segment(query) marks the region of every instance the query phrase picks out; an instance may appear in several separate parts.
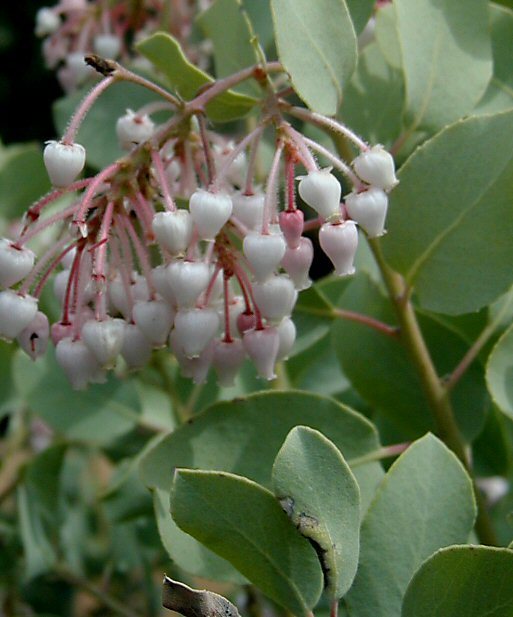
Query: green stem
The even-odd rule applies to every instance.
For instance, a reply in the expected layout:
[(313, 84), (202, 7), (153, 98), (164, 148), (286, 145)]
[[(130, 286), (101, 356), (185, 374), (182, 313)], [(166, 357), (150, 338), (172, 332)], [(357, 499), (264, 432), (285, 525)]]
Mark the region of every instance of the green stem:
[(436, 431), (441, 440), (452, 450), (466, 468), (473, 481), (478, 509), (478, 513), (476, 521), (476, 532), (481, 542), (492, 545), (497, 545), (497, 540), (482, 495), (473, 478), (470, 462), (465, 449), (465, 445), (457, 424), (451, 402), (442, 380), (439, 378), (419, 325), (413, 306), (409, 298), (409, 289), (402, 277), (388, 266), (382, 254), (379, 240), (369, 240), (369, 244), (379, 267), (399, 321), (400, 331), (399, 337), (410, 357), (420, 381), (435, 423)]

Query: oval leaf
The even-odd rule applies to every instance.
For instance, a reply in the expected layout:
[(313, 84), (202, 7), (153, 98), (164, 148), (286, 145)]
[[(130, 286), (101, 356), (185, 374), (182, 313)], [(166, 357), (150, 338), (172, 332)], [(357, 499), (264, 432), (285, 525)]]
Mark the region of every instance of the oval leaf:
[(474, 311), (488, 304), (507, 290), (513, 280), (513, 271), (510, 265), (513, 261), (513, 158), (513, 110), (488, 116), (472, 117), (448, 127), (418, 149), (403, 166), (399, 175), (401, 182), (391, 195), (391, 205), (388, 225), (389, 233), (383, 242), (386, 257), (394, 268), (401, 272), (416, 289), (420, 305), (435, 312), (458, 314)]
[(300, 425), (290, 432), (276, 458), (273, 468), (273, 485), (275, 494), (287, 514), (301, 534), (313, 542), (317, 548), (324, 574), (326, 589), (332, 599), (338, 600), (345, 594), (351, 585), (357, 570), (359, 550), (360, 498), (358, 485), (346, 461), (334, 444), (318, 431)]
[(489, 7), (491, 22), (491, 32), (494, 70), (492, 78), (485, 93), (474, 110), (473, 114), (491, 113), (508, 109), (513, 106), (513, 74), (511, 70), (511, 59), (513, 55), (513, 10), (491, 3)]
[(485, 91), (492, 74), (493, 65), (488, 20), (487, 3), (483, 0), (468, 0), (462, 3), (451, 0), (394, 0), (406, 83), (408, 124), (413, 128), (435, 130), (461, 117), (472, 110)]
[[(241, 0), (216, 0), (210, 7), (199, 16), (196, 20), (205, 33), (206, 37), (213, 42), (216, 76), (219, 78), (223, 78), (258, 62), (254, 48), (251, 42), (252, 34), (250, 30), (250, 24), (241, 8)], [(257, 96), (261, 95), (261, 89), (255, 81), (251, 80), (240, 85), (237, 89), (246, 94)]]
[(513, 325), (500, 337), (488, 359), (486, 370), (486, 378), (489, 392), (501, 411), (513, 419)]
[(308, 541), (297, 533), (271, 492), (248, 479), (226, 473), (205, 471), (177, 470), (171, 493), (171, 510), (174, 520), (181, 528), (230, 562), (247, 578), (273, 600), (294, 614), (307, 616), (318, 600), (322, 591), (322, 573), (315, 551)]
[(357, 52), (355, 32), (345, 0), (271, 0), (271, 4), (278, 55), (280, 60), (289, 74), (295, 90), (302, 99), (312, 110), (329, 115), (335, 114), (341, 102), (343, 88), (351, 75), (356, 65)]
[[(173, 472), (176, 467), (187, 467), (228, 471), (243, 475), (270, 488), (273, 462), (288, 433), (297, 425), (308, 425), (318, 430), (332, 440), (348, 461), (380, 449), (376, 429), (366, 418), (331, 399), (312, 394), (291, 391), (262, 393), (233, 401), (217, 403), (161, 440), (143, 459), (141, 469), (142, 480), (153, 490), (158, 523), (163, 542), (170, 555), (183, 569), (200, 576), (217, 580), (233, 580), (237, 573), (229, 564), (185, 534), (176, 526), (169, 513), (165, 503), (171, 484)], [(362, 494), (362, 511), (366, 509), (383, 474), (380, 464), (375, 462), (356, 467), (354, 471)]]
[(346, 599), (351, 614), (360, 617), (388, 617), (399, 614), (404, 593), (411, 578), (422, 562), (437, 549), (451, 544), (465, 542), (473, 526), (476, 510), (471, 481), (459, 460), (442, 442), (429, 434), (416, 442), (393, 464), (379, 488), (362, 524), (360, 540), (360, 563), (355, 581)]
[[(154, 64), (166, 77), (172, 87), (186, 100), (194, 98), (198, 93), (199, 89), (208, 84), (214, 83), (214, 79), (209, 75), (188, 61), (180, 45), (171, 35), (163, 32), (158, 32), (140, 42), (137, 46), (138, 51)], [(225, 122), (244, 116), (257, 104), (255, 99), (230, 91), (221, 94), (210, 102), (206, 107), (206, 114), (214, 121)]]
[(370, 43), (360, 54), (357, 68), (346, 90), (342, 110), (344, 121), (348, 123), (355, 132), (372, 143), (380, 143), (386, 146), (391, 145), (400, 133), (402, 126), (401, 116), (404, 104), (404, 84), (401, 72), (388, 64), (376, 43)]
[(510, 617), (513, 613), (513, 550), (483, 546), (451, 546), (450, 547), (439, 551), (422, 564), (409, 585), (404, 599), (401, 616), (406, 617)]

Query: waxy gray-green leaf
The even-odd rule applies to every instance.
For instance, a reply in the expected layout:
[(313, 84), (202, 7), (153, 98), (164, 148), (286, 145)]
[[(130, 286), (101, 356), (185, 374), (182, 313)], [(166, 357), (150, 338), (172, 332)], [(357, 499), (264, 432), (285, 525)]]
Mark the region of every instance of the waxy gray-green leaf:
[(487, 362), (486, 373), (486, 378), (489, 392), (497, 405), (506, 415), (513, 419), (513, 325), (504, 333), (496, 344), (489, 357)]
[(450, 547), (440, 550), (423, 563), (410, 582), (404, 599), (401, 617), (511, 617), (513, 613), (513, 550), (486, 546), (463, 545)]
[(358, 485), (347, 463), (336, 446), (321, 433), (308, 427), (298, 426), (290, 432), (276, 458), (273, 468), (273, 485), (275, 494), (288, 516), (302, 535), (315, 543), (324, 574), (326, 589), (332, 600), (339, 600), (351, 586), (358, 567), (360, 512), (360, 497)]
[[(217, 580), (240, 580), (240, 576), (229, 563), (214, 554), (178, 528), (168, 512), (167, 502), (174, 469), (180, 467), (223, 470), (242, 475), (270, 488), (273, 462), (288, 433), (296, 425), (308, 425), (320, 431), (334, 443), (348, 461), (378, 450), (380, 446), (375, 427), (363, 416), (329, 398), (309, 393), (290, 391), (260, 393), (245, 398), (215, 404), (161, 440), (143, 459), (141, 469), (142, 480), (154, 491), (154, 501), (160, 533), (166, 549), (181, 568), (196, 575)], [(362, 512), (366, 509), (384, 472), (378, 462), (357, 466), (354, 471), (362, 493)]]
[[(170, 35), (163, 32), (158, 32), (138, 43), (137, 50), (153, 63), (166, 77), (170, 84), (183, 99), (189, 100), (195, 97), (201, 88), (214, 83), (214, 79), (209, 75), (189, 62), (178, 42)], [(246, 115), (256, 104), (257, 100), (229, 90), (220, 94), (207, 104), (206, 113), (212, 120), (222, 122), (229, 121)]]
[(400, 183), (391, 194), (387, 236), (383, 241), (385, 256), (392, 266), (404, 275), (414, 288), (420, 306), (439, 313), (461, 314), (478, 310), (506, 292), (513, 281), (513, 178), (513, 110), (487, 116), (472, 117), (449, 126), (419, 148), (406, 162), (399, 172)]
[[(256, 55), (251, 39), (252, 35), (249, 23), (242, 10), (241, 0), (217, 0), (197, 18), (197, 22), (204, 31), (207, 38), (211, 40), (213, 45), (216, 73), (216, 78), (222, 78), (237, 72), (244, 68), (256, 64), (260, 60)], [(235, 89), (249, 95), (258, 96), (262, 93), (257, 83), (249, 79)]]
[(174, 520), (181, 528), (231, 563), (249, 580), (270, 598), (295, 615), (306, 617), (317, 602), (322, 591), (323, 577), (316, 553), (311, 544), (296, 531), (271, 492), (254, 482), (242, 477), (222, 472), (177, 470), (171, 492), (171, 510)]
[(341, 112), (345, 122), (358, 134), (371, 143), (380, 143), (386, 146), (391, 145), (401, 133), (402, 125), (402, 114), (404, 103), (404, 80), (401, 72), (388, 64), (376, 43), (371, 43), (364, 48), (359, 57), (357, 68), (346, 89)]
[(395, 69), (402, 69), (402, 56), (397, 27), (397, 19), (394, 4), (390, 3), (379, 8), (376, 13), (375, 36), (376, 42), (383, 54), (388, 64)]
[(470, 112), (484, 93), (492, 74), (492, 55), (489, 31), (486, 26), (488, 22), (488, 3), (484, 0), (468, 0), (462, 1), (446, 0), (394, 0), (406, 83), (408, 126), (431, 130), (436, 130)]
[(346, 598), (350, 614), (355, 617), (389, 617), (399, 615), (403, 597), (410, 580), (423, 561), (435, 551), (445, 546), (466, 541), (474, 523), (476, 508), (471, 481), (462, 465), (453, 453), (433, 435), (429, 434), (411, 445), (392, 466), (382, 482), (362, 523), (360, 539), (360, 562), (354, 583)]
[(271, 0), (271, 5), (279, 59), (289, 74), (293, 85), (298, 95), (312, 110), (329, 115), (335, 114), (341, 102), (344, 88), (356, 65), (357, 52), (355, 32), (345, 0)]
[(485, 93), (472, 113), (476, 114), (491, 113), (508, 109), (513, 107), (513, 73), (511, 69), (511, 60), (513, 56), (513, 10), (490, 3), (489, 8), (490, 13), (493, 59), (494, 66), (492, 78)]

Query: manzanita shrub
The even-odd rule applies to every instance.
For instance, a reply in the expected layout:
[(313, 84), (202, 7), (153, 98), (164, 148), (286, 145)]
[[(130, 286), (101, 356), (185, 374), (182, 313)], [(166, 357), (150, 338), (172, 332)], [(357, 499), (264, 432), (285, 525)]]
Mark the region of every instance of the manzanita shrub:
[(1, 406), (0, 531), (1, 615), (154, 617), (173, 610), (187, 617), (285, 616), (306, 617), (511, 617), (513, 613), (513, 290), (513, 3), (481, 0), (197, 0), (62, 0), (38, 10), (35, 28), (48, 69), (54, 70), (65, 94), (54, 105), (55, 132), (45, 144), (11, 144), (0, 151), (0, 332)]

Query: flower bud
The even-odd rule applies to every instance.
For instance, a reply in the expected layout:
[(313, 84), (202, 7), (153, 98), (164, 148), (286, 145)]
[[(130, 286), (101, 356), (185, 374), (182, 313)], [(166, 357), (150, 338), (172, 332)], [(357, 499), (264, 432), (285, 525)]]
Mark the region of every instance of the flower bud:
[(268, 327), (259, 330), (253, 329), (245, 332), (242, 340), (244, 348), (247, 354), (256, 367), (258, 375), (264, 379), (271, 380), (276, 378), (274, 370), (279, 347), (279, 335), (277, 329), (273, 327)]
[(144, 367), (150, 360), (152, 352), (152, 344), (146, 336), (141, 331), (136, 324), (124, 322), (125, 324), (123, 340), (121, 350), (121, 354), (127, 365), (131, 369), (139, 369)]
[(159, 295), (171, 306), (175, 306), (176, 302), (175, 295), (169, 283), (168, 265), (161, 264), (152, 269), (153, 283)]
[(279, 265), (285, 253), (286, 247), (285, 241), (281, 233), (277, 234), (264, 234), (256, 232), (251, 232), (244, 237), (243, 244), (243, 251), (246, 258), (257, 281), (265, 281), (270, 277)]
[(95, 357), (101, 366), (107, 368), (112, 368), (115, 364), (116, 358), (120, 353), (122, 346), (125, 327), (125, 322), (120, 319), (116, 319), (108, 318), (103, 321), (91, 320), (86, 321), (82, 327), (81, 336), (85, 344)]
[(123, 150), (129, 150), (152, 137), (155, 126), (152, 120), (145, 114), (141, 116), (128, 109), (125, 114), (118, 119), (116, 125), (116, 132), (120, 146)]
[(305, 203), (314, 209), (323, 219), (329, 219), (331, 216), (340, 212), (341, 185), (335, 176), (331, 174), (329, 169), (310, 171), (307, 176), (301, 177), (298, 188), (299, 194)]
[(232, 195), (233, 209), (233, 214), (238, 220), (250, 230), (260, 230), (262, 226), (265, 200), (264, 194), (260, 192), (251, 195), (247, 195), (241, 191), (237, 191)]
[(278, 323), (285, 317), (291, 314), (297, 298), (297, 292), (294, 287), (293, 283), (287, 275), (276, 275), (264, 282), (260, 283), (253, 283), (253, 293), (255, 301), (263, 317), (273, 323)]
[(202, 261), (193, 261), (177, 260), (169, 265), (167, 270), (169, 283), (171, 289), (174, 295), (177, 306), (181, 308), (186, 307), (193, 307), (201, 293), (205, 291), (209, 283), (211, 275), (210, 269), (208, 264)]
[(63, 338), (71, 337), (73, 333), (73, 326), (72, 322), (68, 323), (57, 322), (57, 323), (52, 324), (50, 331), (50, 336), (52, 341), (55, 347)]
[(330, 259), (335, 267), (335, 271), (338, 276), (344, 276), (353, 274), (355, 270), (353, 263), (357, 248), (358, 242), (358, 233), (356, 225), (353, 221), (349, 220), (336, 224), (324, 223), (319, 231), (319, 240), (321, 248)]
[(234, 386), (234, 381), (246, 357), (246, 352), (240, 339), (233, 339), (229, 341), (217, 340), (214, 343), (213, 366), (217, 376), (218, 384), (223, 387), (230, 387)]
[(104, 33), (96, 35), (93, 42), (95, 53), (104, 58), (115, 59), (119, 56), (121, 49), (121, 41), (119, 37), (114, 34), (108, 33)]
[(14, 291), (9, 289), (0, 292), (0, 337), (9, 341), (17, 337), (32, 321), (37, 313), (38, 305), (36, 299), (30, 296), (23, 296), (19, 295)]
[(209, 240), (214, 240), (216, 236), (224, 225), (229, 219), (232, 213), (232, 201), (229, 195), (223, 192), (213, 193), (202, 189), (198, 189), (191, 195), (189, 203), (189, 208), (193, 221), (196, 226), (200, 239)]
[(294, 322), (289, 318), (285, 318), (277, 327), (279, 338), (279, 345), (277, 357), (277, 361), (279, 361), (287, 359), (294, 345), (296, 337), (296, 328)]
[(35, 360), (45, 354), (47, 348), (50, 332), (49, 324), (47, 316), (42, 311), (37, 311), (31, 322), (18, 334), (17, 339), (20, 346), (33, 360)]
[(53, 9), (46, 7), (42, 7), (37, 12), (35, 22), (36, 20), (35, 33), (37, 37), (44, 37), (53, 34), (59, 27), (61, 22), (58, 14)]
[(395, 175), (395, 167), (394, 160), (390, 153), (386, 151), (382, 145), (376, 145), (371, 148), (363, 152), (354, 159), (353, 166), (355, 171), (361, 179), (371, 185), (384, 190), (389, 191), (397, 185), (398, 181)]
[(6, 238), (0, 238), (0, 286), (5, 287), (9, 287), (21, 281), (32, 269), (35, 259), (35, 255), (30, 249), (23, 247), (17, 247), (13, 242)]
[(314, 251), (312, 241), (308, 238), (302, 237), (299, 245), (295, 248), (287, 248), (281, 264), (293, 282), (298, 291), (306, 289), (311, 286), (311, 281), (309, 277), (309, 272), (314, 256)]
[[(131, 319), (129, 298), (127, 296), (127, 291), (120, 275), (118, 275), (113, 280), (109, 282), (108, 292), (110, 301), (113, 307), (122, 314), (125, 319)], [(133, 302), (146, 301), (149, 297), (149, 293), (146, 279), (137, 273), (133, 273), (128, 293), (131, 295)]]
[(167, 250), (173, 255), (178, 255), (185, 252), (188, 247), (192, 237), (193, 223), (190, 213), (184, 209), (179, 209), (172, 212), (158, 212), (154, 217), (152, 223), (152, 228), (156, 238), (161, 247)]
[(73, 183), (73, 182), (82, 170), (85, 164), (86, 153), (84, 147), (77, 143), (70, 144), (54, 141), (47, 141), (44, 151), (44, 163), (51, 182), (56, 187), (65, 187)]
[(74, 390), (84, 390), (87, 386), (89, 382), (101, 382), (103, 379), (103, 373), (99, 364), (96, 358), (81, 340), (74, 340), (70, 337), (61, 339), (56, 347), (56, 360), (63, 370), (69, 382)]
[[(229, 182), (238, 186), (241, 186), (244, 182), (246, 171), (246, 156), (244, 151), (241, 151), (232, 162), (227, 171), (226, 176)], [(226, 159), (231, 156), (231, 154), (235, 147), (234, 143), (231, 141), (223, 145), (219, 144), (214, 144), (213, 148), (214, 160), (215, 158), (217, 169), (223, 167)]]
[(171, 328), (173, 324), (174, 312), (170, 306), (164, 300), (150, 300), (148, 301), (140, 301), (135, 303), (133, 309), (133, 319), (135, 323), (142, 332), (154, 346), (160, 347), (165, 345)]
[(298, 209), (290, 211), (282, 211), (279, 216), (279, 225), (285, 239), (288, 247), (294, 249), (299, 246), (304, 226), (304, 215), (302, 211)]
[(174, 328), (175, 332), (174, 336), (175, 344), (179, 346), (183, 351), (186, 357), (191, 358), (198, 357), (218, 333), (220, 324), (219, 317), (215, 309), (207, 308), (180, 309), (176, 314)]
[(255, 313), (249, 311), (249, 313), (245, 311), (240, 313), (237, 317), (237, 329), (241, 336), (246, 332), (256, 327), (256, 318)]
[(73, 88), (82, 85), (87, 79), (96, 75), (95, 70), (85, 62), (85, 57), (84, 52), (78, 51), (69, 53), (66, 57), (66, 63), (64, 68), (66, 69), (66, 79), (68, 80), (68, 84)]
[(353, 192), (345, 197), (345, 203), (348, 214), (367, 234), (369, 238), (373, 238), (381, 236), (386, 233), (384, 228), (388, 205), (388, 197), (384, 190), (371, 186), (368, 190), (357, 193)]
[(211, 341), (202, 352), (198, 356), (191, 358), (186, 356), (181, 346), (180, 335), (174, 330), (170, 333), (169, 342), (172, 351), (175, 356), (180, 367), (182, 376), (187, 378), (191, 378), (195, 384), (201, 384), (206, 381), (210, 367), (212, 363), (214, 351), (214, 341)]

